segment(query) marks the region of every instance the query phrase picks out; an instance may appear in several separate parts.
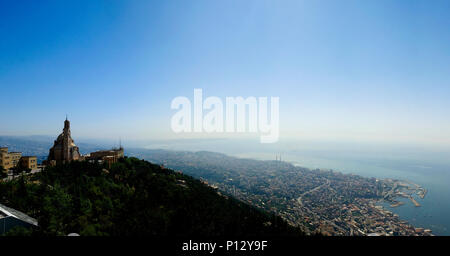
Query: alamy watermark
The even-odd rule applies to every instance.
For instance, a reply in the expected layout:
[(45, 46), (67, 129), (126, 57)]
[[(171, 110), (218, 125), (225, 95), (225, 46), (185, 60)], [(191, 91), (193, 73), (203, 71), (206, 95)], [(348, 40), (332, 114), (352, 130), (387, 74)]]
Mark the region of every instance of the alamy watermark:
[[(203, 93), (202, 89), (194, 89), (194, 98), (193, 109), (190, 98), (180, 96), (173, 99), (171, 103), (171, 108), (178, 110), (172, 117), (171, 122), (171, 127), (174, 133), (179, 133), (183, 132), (188, 133), (192, 132), (221, 133), (232, 133), (236, 132), (241, 133), (247, 132), (254, 133), (260, 133), (260, 143), (273, 143), (278, 141), (279, 135), (279, 97), (270, 97), (270, 114), (269, 112), (268, 97), (248, 97), (244, 99), (243, 97), (225, 97), (225, 111), (223, 100), (217, 97), (208, 97), (203, 100)], [(206, 113), (204, 116), (204, 109)]]

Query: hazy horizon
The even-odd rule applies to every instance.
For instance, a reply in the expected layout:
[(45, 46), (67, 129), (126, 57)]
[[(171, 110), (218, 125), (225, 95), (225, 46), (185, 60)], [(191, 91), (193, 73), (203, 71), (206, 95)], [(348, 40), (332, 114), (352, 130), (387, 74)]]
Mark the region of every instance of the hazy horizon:
[[(178, 151), (211, 151), (239, 157), (267, 160), (275, 159), (276, 155), (281, 155), (285, 161), (291, 162), (295, 162), (295, 158), (289, 157), (289, 155), (310, 156), (355, 160), (357, 159), (399, 160), (406, 161), (450, 165), (450, 150), (443, 148), (428, 145), (427, 147), (420, 144), (398, 144), (359, 142), (337, 141), (300, 140), (296, 139), (280, 139), (279, 143), (269, 144), (260, 144), (256, 138), (234, 139), (227, 138), (191, 139), (162, 139), (128, 140), (123, 138), (113, 139), (89, 138), (73, 135), (75, 143), (84, 151), (84, 146), (88, 146), (88, 150), (93, 146), (104, 149), (118, 147), (121, 145), (127, 150), (142, 149), (160, 149)], [(25, 142), (33, 142), (46, 143), (50, 146), (59, 134), (51, 135), (11, 136), (6, 136), (0, 135), (0, 146), (2, 146), (2, 139), (7, 138), (19, 139)]]

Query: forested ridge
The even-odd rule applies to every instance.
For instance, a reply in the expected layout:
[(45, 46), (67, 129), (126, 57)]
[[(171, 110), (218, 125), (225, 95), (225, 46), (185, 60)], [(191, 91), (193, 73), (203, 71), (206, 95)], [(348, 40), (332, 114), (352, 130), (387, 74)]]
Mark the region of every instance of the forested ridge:
[(297, 236), (302, 235), (301, 231), (289, 225), (279, 217), (269, 214), (230, 197), (222, 195), (214, 189), (191, 177), (143, 160), (125, 157), (109, 168), (105, 165), (83, 161), (48, 167), (41, 172), (28, 176), (23, 176), (7, 182), (0, 182), (0, 203), (21, 211), (38, 220), (39, 227), (31, 230), (15, 230), (13, 234), (45, 236), (64, 235), (75, 233), (82, 235), (129, 236), (153, 235), (158, 236), (224, 236), (228, 235), (239, 236)]

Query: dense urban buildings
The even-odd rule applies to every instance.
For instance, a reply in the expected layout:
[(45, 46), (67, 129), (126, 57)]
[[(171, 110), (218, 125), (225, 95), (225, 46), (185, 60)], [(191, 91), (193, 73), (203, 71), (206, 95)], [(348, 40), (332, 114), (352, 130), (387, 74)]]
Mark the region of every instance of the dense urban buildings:
[[(159, 150), (152, 150), (135, 152), (131, 151), (131, 155), (151, 161), (192, 176), (199, 179), (225, 198), (232, 197), (267, 212), (275, 214), (292, 226), (298, 228), (305, 234), (365, 236), (413, 236), (417, 235), (428, 236), (433, 235), (432, 230), (414, 226), (380, 205), (385, 202), (395, 208), (404, 203), (401, 199), (408, 199), (416, 207), (420, 207), (420, 200), (426, 196), (427, 190), (419, 185), (404, 180), (370, 178), (320, 169), (312, 170), (281, 161), (281, 157), (274, 161), (263, 161), (235, 158), (212, 152), (182, 152)], [(63, 132), (58, 138), (50, 151), (49, 164), (61, 169), (70, 162), (86, 160), (85, 164), (104, 163), (107, 169), (125, 155), (122, 146), (108, 150), (95, 151), (82, 156), (70, 135), (70, 123), (66, 118)], [(2, 163), (10, 165), (14, 160), (15, 166), (30, 167), (36, 166), (36, 157), (23, 157), (17, 152), (8, 152), (8, 148), (1, 148)], [(178, 180), (176, 186), (187, 188), (185, 182)]]
[(171, 168), (200, 179), (223, 194), (231, 196), (256, 207), (280, 216), (290, 224), (299, 227), (307, 234), (319, 233), (323, 235), (355, 236), (432, 236), (432, 230), (413, 226), (381, 205), (386, 202), (394, 208), (402, 203), (401, 199), (408, 199), (416, 208), (421, 206), (415, 199), (424, 198), (427, 193), (426, 189), (416, 184), (402, 180), (369, 178), (355, 175), (320, 169), (311, 170), (280, 161), (263, 161), (230, 157), (222, 154), (204, 151), (200, 152), (189, 152), (158, 150), (149, 150), (145, 153), (134, 153), (135, 157), (143, 158), (155, 163), (159, 163)]

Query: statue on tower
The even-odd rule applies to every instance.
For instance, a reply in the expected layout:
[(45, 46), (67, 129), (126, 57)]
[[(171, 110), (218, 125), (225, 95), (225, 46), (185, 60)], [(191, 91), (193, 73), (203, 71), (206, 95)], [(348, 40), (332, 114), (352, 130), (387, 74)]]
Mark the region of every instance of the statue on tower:
[(79, 148), (75, 145), (74, 141), (71, 137), (70, 127), (70, 123), (66, 115), (66, 119), (64, 122), (64, 128), (62, 133), (58, 136), (49, 152), (48, 161), (50, 163), (55, 163), (57, 164), (70, 162), (75, 160), (79, 160), (81, 156), (79, 152)]

